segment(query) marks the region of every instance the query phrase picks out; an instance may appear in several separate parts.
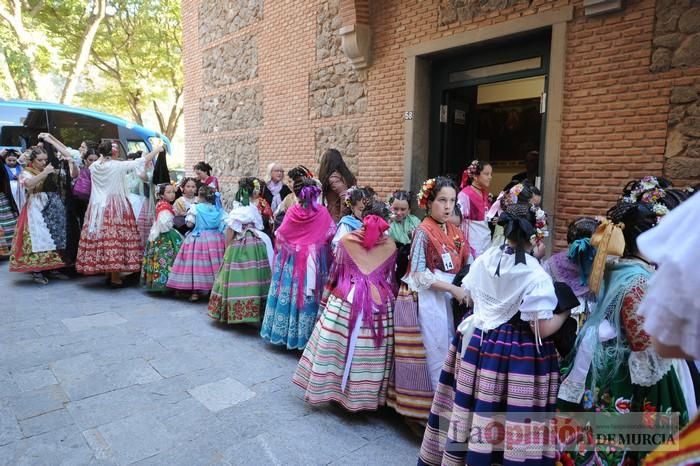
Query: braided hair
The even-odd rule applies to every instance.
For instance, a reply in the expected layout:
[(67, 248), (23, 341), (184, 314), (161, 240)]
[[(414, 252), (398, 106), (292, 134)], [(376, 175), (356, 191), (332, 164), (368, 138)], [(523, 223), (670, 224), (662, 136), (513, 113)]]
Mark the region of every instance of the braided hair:
[(198, 195), (202, 198), (207, 202), (211, 204), (215, 204), (215, 190), (210, 187), (206, 185), (203, 185), (199, 187), (198, 191)]
[(599, 223), (595, 218), (589, 217), (579, 217), (570, 223), (567, 230), (567, 243), (570, 244), (577, 240), (591, 237), (595, 231)]

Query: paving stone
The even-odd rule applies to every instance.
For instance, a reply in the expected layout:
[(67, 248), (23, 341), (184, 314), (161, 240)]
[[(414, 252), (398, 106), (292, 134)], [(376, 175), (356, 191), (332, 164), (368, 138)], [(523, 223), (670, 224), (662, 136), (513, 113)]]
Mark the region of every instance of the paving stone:
[(110, 446), (104, 438), (101, 432), (96, 428), (94, 429), (89, 429), (82, 432), (83, 437), (94, 453), (94, 457), (92, 459), (91, 464), (118, 464), (113, 452)]
[(20, 390), (13, 377), (7, 370), (0, 368), (0, 399), (17, 394)]
[(126, 323), (128, 321), (115, 312), (103, 312), (103, 313), (86, 316), (71, 318), (62, 320), (62, 322), (71, 332), (75, 332), (98, 327), (114, 326)]
[(28, 391), (44, 387), (50, 385), (58, 384), (58, 382), (52, 371), (47, 368), (41, 368), (39, 369), (24, 371), (13, 373), (14, 380), (22, 391)]
[(229, 377), (218, 381), (199, 386), (189, 390), (189, 393), (211, 411), (216, 412), (231, 407), (252, 398), (257, 394), (238, 381)]
[(204, 354), (198, 351), (171, 351), (148, 362), (163, 377), (171, 377), (210, 367), (213, 363)]
[(82, 430), (86, 430), (144, 411), (153, 409), (152, 401), (143, 391), (141, 386), (131, 386), (66, 404), (68, 410)]
[(87, 444), (80, 432), (72, 426), (12, 443), (0, 450), (0, 463), (16, 466), (71, 466), (87, 464), (93, 456), (93, 452)]
[(227, 425), (198, 401), (192, 398), (188, 398), (158, 411), (155, 416), (166, 428), (175, 441), (179, 443), (186, 442), (203, 435), (215, 435), (222, 432), (231, 432)]
[(21, 430), (25, 437), (31, 437), (74, 425), (75, 423), (73, 419), (66, 409), (61, 409), (27, 419), (19, 422)]
[(26, 419), (63, 408), (68, 399), (66, 395), (59, 385), (52, 385), (38, 389), (22, 393), (8, 399), (8, 404), (19, 421)]
[(163, 424), (147, 414), (138, 414), (101, 426), (97, 429), (109, 446), (115, 457), (122, 464), (129, 464), (152, 456), (169, 449), (173, 444), (172, 438)]
[(22, 432), (21, 432), (16, 418), (13, 412), (7, 408), (0, 408), (0, 445), (5, 445), (22, 438)]

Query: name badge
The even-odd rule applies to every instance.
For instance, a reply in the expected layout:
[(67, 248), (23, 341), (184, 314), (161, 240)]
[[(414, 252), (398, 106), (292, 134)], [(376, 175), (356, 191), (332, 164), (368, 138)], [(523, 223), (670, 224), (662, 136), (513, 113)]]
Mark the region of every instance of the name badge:
[(452, 261), (451, 256), (450, 254), (446, 252), (441, 255), (445, 271), (450, 271), (454, 269), (454, 265)]

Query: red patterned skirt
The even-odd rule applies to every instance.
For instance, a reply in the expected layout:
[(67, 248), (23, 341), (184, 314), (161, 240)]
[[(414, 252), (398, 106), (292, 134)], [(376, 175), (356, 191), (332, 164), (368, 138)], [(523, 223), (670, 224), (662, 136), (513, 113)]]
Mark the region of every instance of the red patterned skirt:
[(105, 209), (101, 228), (97, 232), (89, 233), (89, 222), (91, 206), (87, 210), (85, 223), (81, 233), (76, 265), (77, 272), (86, 275), (93, 275), (114, 272), (140, 272), (143, 255), (143, 249), (133, 212), (130, 205), (118, 206), (118, 201), (114, 200), (109, 203)]

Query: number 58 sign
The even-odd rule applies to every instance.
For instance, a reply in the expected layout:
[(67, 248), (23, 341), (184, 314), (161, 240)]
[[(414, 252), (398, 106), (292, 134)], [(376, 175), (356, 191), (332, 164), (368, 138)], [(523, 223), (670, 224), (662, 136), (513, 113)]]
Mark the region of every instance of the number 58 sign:
[(404, 113), (404, 120), (413, 120), (414, 116), (414, 112), (412, 111), (407, 111), (405, 112)]

